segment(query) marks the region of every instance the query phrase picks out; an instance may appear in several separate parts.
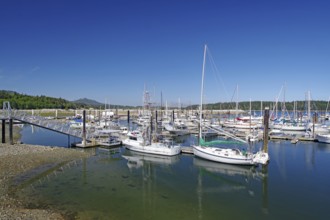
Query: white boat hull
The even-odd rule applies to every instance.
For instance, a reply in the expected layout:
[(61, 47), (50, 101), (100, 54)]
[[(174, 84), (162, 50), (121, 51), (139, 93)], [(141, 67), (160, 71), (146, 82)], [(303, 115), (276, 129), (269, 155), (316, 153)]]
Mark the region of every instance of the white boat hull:
[(224, 127), (230, 128), (243, 129), (257, 129), (261, 127), (261, 126), (254, 124), (251, 125), (247, 123), (226, 123), (226, 122), (221, 125)]
[(173, 135), (178, 136), (188, 135), (189, 133), (189, 131), (187, 130), (172, 130), (168, 132)]
[(285, 126), (285, 125), (280, 128), (284, 131), (306, 131), (306, 127), (300, 126)]
[(163, 127), (170, 133), (170, 134), (178, 136), (181, 136), (189, 134), (189, 130), (187, 129), (177, 129), (175, 128), (171, 125), (168, 124)]
[(330, 134), (323, 134), (325, 135), (321, 134), (317, 134), (316, 136), (316, 140), (317, 138), (318, 142), (325, 143), (330, 143)]
[(177, 155), (181, 153), (181, 146), (177, 145), (167, 145), (164, 143), (159, 142), (150, 144), (151, 145), (142, 145), (144, 144), (140, 142), (135, 140), (127, 139), (122, 141), (125, 146), (126, 144), (126, 148), (133, 151), (144, 153), (160, 155), (171, 156)]
[(98, 144), (102, 146), (113, 147), (122, 145), (122, 142), (121, 141), (118, 141), (114, 142), (98, 142)]
[(253, 155), (249, 154), (250, 153), (244, 154), (243, 154), (239, 151), (235, 149), (224, 149), (213, 147), (193, 146), (194, 155), (196, 155), (196, 156), (204, 159), (222, 163), (232, 164), (241, 165), (253, 165), (257, 164), (253, 161)]

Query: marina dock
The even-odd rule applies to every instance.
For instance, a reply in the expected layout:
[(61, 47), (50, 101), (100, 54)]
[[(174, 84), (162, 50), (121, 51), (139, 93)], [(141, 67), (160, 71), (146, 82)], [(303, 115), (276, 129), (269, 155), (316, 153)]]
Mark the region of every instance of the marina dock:
[(193, 154), (193, 147), (182, 147), (181, 149), (181, 153), (188, 154)]
[(304, 137), (300, 136), (284, 135), (270, 135), (269, 138), (271, 140), (286, 140), (291, 141), (297, 139), (295, 140), (302, 141), (308, 141), (317, 142), (317, 139), (316, 139), (312, 137)]

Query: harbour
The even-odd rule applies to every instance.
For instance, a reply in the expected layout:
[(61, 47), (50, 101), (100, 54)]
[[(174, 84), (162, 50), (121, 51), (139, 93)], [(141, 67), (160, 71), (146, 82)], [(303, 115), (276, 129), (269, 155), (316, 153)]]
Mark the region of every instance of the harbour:
[[(79, 219), (93, 218), (102, 219), (144, 219), (148, 218), (155, 219), (216, 219), (220, 216), (227, 219), (239, 218), (250, 219), (289, 219), (293, 218), (306, 219), (314, 218), (323, 219), (328, 216), (327, 205), (330, 201), (326, 195), (330, 192), (327, 186), (330, 182), (330, 176), (327, 168), (330, 164), (330, 149), (327, 144), (315, 142), (299, 142), (294, 145), (288, 141), (269, 141), (269, 153), (271, 160), (267, 166), (251, 167), (239, 166), (217, 163), (201, 159), (189, 154), (182, 154), (171, 157), (143, 154), (127, 150), (124, 146), (115, 148), (97, 147), (83, 150), (92, 152), (93, 156), (76, 162), (50, 173), (46, 173), (23, 187), (17, 193), (21, 199), (27, 198), (31, 207), (47, 206), (60, 210)], [(39, 136), (47, 136), (48, 144), (59, 137), (52, 138), (53, 133), (38, 129), (31, 135), (31, 125), (23, 128), (23, 141), (25, 135), (34, 136), (35, 140), (41, 140)], [(187, 147), (196, 140), (194, 135), (188, 135), (184, 137), (178, 137), (177, 142)], [(257, 142), (250, 146), (256, 148), (261, 148), (262, 142)], [(62, 144), (57, 144), (66, 147), (66, 139), (63, 135)]]
[[(55, 169), (39, 170), (37, 175), (30, 176), (15, 186), (14, 196), (28, 206), (39, 209), (46, 206), (52, 210), (58, 210), (62, 215), (77, 219), (127, 219), (131, 218), (140, 219), (179, 219), (216, 219), (220, 216), (229, 219), (235, 218), (260, 219), (297, 218), (301, 219), (320, 218), (327, 216), (326, 204), (330, 202), (326, 196), (330, 191), (326, 186), (330, 181), (330, 176), (326, 167), (330, 164), (330, 150), (328, 144), (316, 142), (312, 131), (286, 131), (275, 128), (268, 128), (266, 134), (264, 128), (252, 129), (252, 121), (245, 122), (246, 128), (234, 128), (235, 124), (242, 126), (242, 121), (238, 120), (230, 126), (222, 126), (217, 122), (225, 123), (229, 119), (215, 114), (204, 114), (203, 120), (205, 129), (199, 130), (199, 120), (191, 116), (189, 111), (174, 110), (170, 112), (145, 111), (149, 117), (141, 115), (132, 116), (131, 110), (119, 117), (115, 112), (111, 118), (94, 118), (82, 111), (83, 118), (78, 127), (70, 128), (72, 118), (51, 119), (40, 116), (20, 113), (12, 110), (12, 116), (20, 116), (31, 123), (12, 125), (21, 127), (20, 143), (37, 145), (58, 146), (88, 153), (89, 157), (60, 165)], [(201, 158), (195, 154), (194, 147), (200, 143), (200, 133), (205, 143), (221, 141), (220, 147), (224, 146), (233, 149), (238, 149), (242, 152), (260, 152), (267, 144), (267, 151), (270, 159), (266, 164), (253, 163), (247, 166), (219, 163)], [(128, 139), (131, 132), (144, 138), (146, 131), (158, 133), (166, 139), (170, 139), (173, 144), (179, 147), (181, 151), (171, 156), (137, 152), (126, 145), (124, 140)], [(170, 115), (169, 123), (179, 123), (186, 132), (170, 133), (162, 123), (166, 118), (161, 115)], [(114, 133), (118, 136), (120, 144), (104, 146), (97, 137)], [(83, 146), (83, 134), (87, 135), (86, 142)], [(98, 115), (109, 115), (101, 111)], [(161, 136), (150, 136), (152, 140)], [(269, 127), (260, 120), (261, 125)], [(267, 115), (267, 111), (258, 113)], [(67, 134), (78, 134), (74, 137)], [(264, 139), (264, 134), (269, 138)], [(216, 133), (209, 131), (213, 129)], [(101, 128), (96, 127), (102, 124)]]
[(225, 219), (271, 220), (284, 219), (328, 219), (330, 199), (330, 103), (328, 78), (330, 66), (329, 59), (330, 31), (330, 1), (289, 1), (285, 0), (255, 1), (156, 1), (50, 1), (36, 0), (32, 2), (12, 0), (1, 2), (0, 13), (1, 17), (0, 90), (0, 203), (0, 219), (113, 220), (131, 219), (138, 220), (164, 219), (202, 220)]

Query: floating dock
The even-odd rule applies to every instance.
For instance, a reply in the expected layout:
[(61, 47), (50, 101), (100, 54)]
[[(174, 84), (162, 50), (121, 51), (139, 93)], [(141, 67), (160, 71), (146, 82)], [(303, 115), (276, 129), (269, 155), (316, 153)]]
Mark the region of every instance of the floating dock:
[(181, 153), (189, 154), (193, 154), (193, 147), (182, 147), (181, 149)]
[(318, 140), (312, 137), (303, 137), (287, 135), (270, 135), (269, 138), (271, 140), (285, 140), (296, 141), (294, 142), (299, 141), (311, 141), (315, 142)]

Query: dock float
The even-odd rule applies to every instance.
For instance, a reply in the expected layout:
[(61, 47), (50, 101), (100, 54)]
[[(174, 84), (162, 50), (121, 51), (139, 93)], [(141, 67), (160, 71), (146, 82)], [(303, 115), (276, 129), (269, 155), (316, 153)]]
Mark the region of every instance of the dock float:
[(181, 149), (181, 153), (189, 154), (193, 154), (193, 147), (182, 147)]
[(269, 138), (271, 140), (289, 140), (293, 143), (297, 143), (299, 141), (310, 141), (315, 142), (318, 140), (312, 137), (306, 137), (292, 136), (288, 135), (284, 136), (270, 135)]
[(72, 146), (80, 148), (88, 148), (97, 147), (101, 145), (94, 143), (86, 143), (85, 145), (82, 143), (76, 143), (72, 144)]

